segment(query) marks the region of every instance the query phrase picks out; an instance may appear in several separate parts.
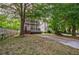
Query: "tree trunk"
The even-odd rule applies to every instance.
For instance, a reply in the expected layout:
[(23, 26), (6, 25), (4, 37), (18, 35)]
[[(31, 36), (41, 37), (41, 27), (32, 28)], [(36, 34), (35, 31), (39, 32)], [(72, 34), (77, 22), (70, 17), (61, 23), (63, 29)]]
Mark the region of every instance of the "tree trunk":
[(76, 26), (74, 24), (72, 27), (72, 36), (76, 36)]
[(21, 3), (20, 5), (21, 7), (21, 11), (20, 15), (21, 19), (21, 23), (20, 34), (22, 37), (24, 34), (24, 28), (25, 16), (25, 4)]
[(57, 27), (53, 30), (55, 30), (55, 34), (57, 35), (61, 35), (61, 33), (58, 29)]
[(69, 33), (71, 33), (71, 27), (69, 27), (68, 32)]

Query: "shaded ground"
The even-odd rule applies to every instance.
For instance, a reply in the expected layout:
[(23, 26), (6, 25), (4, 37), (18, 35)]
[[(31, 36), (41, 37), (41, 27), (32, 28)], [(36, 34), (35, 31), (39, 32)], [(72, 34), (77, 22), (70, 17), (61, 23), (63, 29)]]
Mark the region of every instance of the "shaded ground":
[(79, 54), (79, 50), (77, 49), (72, 48), (61, 44), (56, 42), (57, 41), (45, 40), (45, 39), (40, 37), (36, 35), (26, 35), (26, 36), (22, 38), (21, 37), (11, 38), (13, 39), (8, 39), (1, 41), (0, 42), (0, 54), (14, 54), (12, 55), (17, 54), (29, 54), (33, 55), (31, 54), (35, 55), (40, 54), (38, 55), (43, 54), (47, 54), (45, 55), (51, 54), (58, 55), (62, 55), (67, 54), (65, 55), (69, 54), (67, 55), (72, 54)]
[(38, 35), (41, 37), (45, 38), (49, 40), (53, 40), (57, 42), (71, 47), (79, 49), (79, 40), (72, 38), (68, 38), (59, 36), (53, 35)]

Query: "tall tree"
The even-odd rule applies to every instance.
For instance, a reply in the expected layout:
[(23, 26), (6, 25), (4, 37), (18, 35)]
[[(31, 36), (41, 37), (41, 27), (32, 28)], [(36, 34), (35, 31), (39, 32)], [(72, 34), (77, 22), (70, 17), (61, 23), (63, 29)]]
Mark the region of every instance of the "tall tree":
[(21, 11), (20, 15), (21, 19), (21, 26), (20, 35), (24, 35), (24, 28), (25, 16), (26, 4), (21, 3), (20, 5), (21, 7)]
[(14, 17), (19, 17), (17, 18), (21, 19), (21, 26), (20, 31), (20, 35), (23, 35), (24, 33), (24, 24), (26, 16), (27, 11), (26, 13), (26, 11), (30, 10), (32, 8), (29, 8), (31, 4), (25, 3), (16, 3), (6, 4), (2, 3), (1, 5), (0, 3), (0, 12), (2, 12), (2, 14), (6, 15), (4, 14), (9, 15), (14, 15)]

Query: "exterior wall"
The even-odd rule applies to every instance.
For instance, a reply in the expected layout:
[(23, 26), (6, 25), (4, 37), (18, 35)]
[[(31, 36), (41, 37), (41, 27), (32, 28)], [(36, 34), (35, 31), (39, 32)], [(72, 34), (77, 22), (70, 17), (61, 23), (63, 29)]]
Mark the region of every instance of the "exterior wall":
[(40, 20), (40, 26), (39, 26), (41, 30), (41, 32), (47, 32), (48, 28), (48, 26), (46, 22), (41, 22)]

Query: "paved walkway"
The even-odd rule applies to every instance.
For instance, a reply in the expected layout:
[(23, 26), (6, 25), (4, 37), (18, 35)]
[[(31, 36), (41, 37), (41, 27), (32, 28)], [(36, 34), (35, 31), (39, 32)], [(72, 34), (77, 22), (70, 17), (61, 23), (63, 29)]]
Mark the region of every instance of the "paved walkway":
[(51, 35), (38, 35), (41, 36), (43, 38), (53, 40), (59, 43), (69, 46), (74, 48), (79, 49), (79, 40), (70, 38), (61, 37), (54, 35), (49, 36)]

